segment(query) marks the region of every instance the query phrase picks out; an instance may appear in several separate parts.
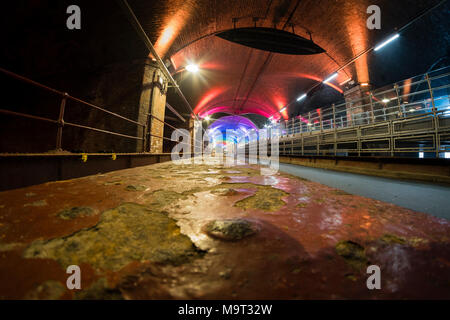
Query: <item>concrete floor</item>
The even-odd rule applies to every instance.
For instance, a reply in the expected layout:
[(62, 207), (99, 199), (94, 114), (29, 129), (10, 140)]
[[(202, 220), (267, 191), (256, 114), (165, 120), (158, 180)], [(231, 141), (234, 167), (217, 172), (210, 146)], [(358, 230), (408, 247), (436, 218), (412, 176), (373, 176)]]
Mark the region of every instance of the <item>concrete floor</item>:
[(287, 173), (336, 188), (343, 190), (349, 193), (375, 199), (418, 211), (426, 213), (442, 218), (450, 219), (450, 188), (449, 186), (411, 181), (403, 181), (365, 175), (334, 171), (322, 169), (280, 163), (280, 170)]
[[(280, 172), (271, 176), (261, 176), (259, 168), (246, 166), (227, 168), (217, 165), (176, 165), (172, 163), (162, 163), (71, 180), (48, 183), (0, 193), (0, 298), (5, 299), (311, 299), (383, 299), (450, 298), (450, 222), (388, 203), (347, 193), (337, 189)], [(82, 290), (68, 290), (66, 268), (73, 264), (80, 265)], [(381, 268), (381, 290), (368, 290), (366, 267), (373, 264)]]

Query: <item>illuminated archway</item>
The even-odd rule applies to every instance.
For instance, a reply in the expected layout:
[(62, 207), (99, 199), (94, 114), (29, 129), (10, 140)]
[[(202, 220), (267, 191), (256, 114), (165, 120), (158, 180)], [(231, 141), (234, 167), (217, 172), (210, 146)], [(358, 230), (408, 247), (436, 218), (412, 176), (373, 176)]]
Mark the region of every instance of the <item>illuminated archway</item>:
[(245, 117), (237, 115), (232, 115), (219, 118), (209, 125), (206, 131), (211, 140), (215, 145), (219, 144), (226, 145), (228, 141), (230, 143), (234, 143), (239, 141), (243, 138), (248, 137), (252, 131), (258, 131), (258, 127), (249, 119)]

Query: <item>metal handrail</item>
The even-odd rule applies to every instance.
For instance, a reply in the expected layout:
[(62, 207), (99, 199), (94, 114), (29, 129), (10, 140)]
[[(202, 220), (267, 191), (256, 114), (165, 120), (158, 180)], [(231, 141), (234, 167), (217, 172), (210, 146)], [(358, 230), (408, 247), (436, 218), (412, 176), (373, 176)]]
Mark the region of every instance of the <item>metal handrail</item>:
[(189, 109), (191, 113), (198, 121), (199, 119), (197, 115), (194, 111), (190, 104), (180, 89), (178, 84), (174, 79), (159, 55), (139, 21), (132, 9), (126, 0), (117, 0), (117, 2), (120, 6), (132, 25), (135, 29), (138, 35), (142, 40), (147, 48), (155, 58), (160, 70), (164, 73), (167, 78), (172, 84), (175, 90), (178, 95)]
[(43, 117), (36, 116), (22, 113), (16, 112), (9, 110), (4, 109), (0, 109), (0, 113), (11, 115), (28, 118), (38, 120), (49, 122), (57, 124), (59, 120), (55, 120)]
[[(117, 132), (92, 127), (70, 122), (64, 121), (64, 116), (67, 99), (80, 103), (89, 107), (103, 112), (141, 127), (146, 127), (146, 125), (134, 120), (128, 118), (121, 115), (78, 98), (74, 97), (67, 93), (55, 89), (28, 78), (2, 68), (0, 68), (0, 72), (15, 79), (50, 92), (62, 97), (59, 112), (59, 117), (57, 120), (19, 112), (4, 109), (0, 109), (0, 113), (15, 116), (53, 123), (58, 125), (58, 128), (56, 140), (56, 150), (62, 150), (62, 128), (65, 126), (70, 126), (98, 132), (136, 140), (145, 140), (143, 137), (127, 135)], [(175, 130), (178, 129), (153, 115), (149, 115), (154, 118)], [(153, 134), (148, 132), (149, 135), (174, 142), (179, 142), (169, 138)], [(184, 121), (186, 119), (180, 118)]]
[[(381, 91), (376, 91), (368, 92), (368, 96), (352, 100), (349, 100), (339, 104), (333, 104), (331, 107), (321, 108), (308, 112), (308, 114), (302, 114), (287, 121), (286, 132), (281, 136), (304, 132), (309, 132), (329, 128), (346, 127), (351, 128), (363, 124), (377, 123), (393, 117), (400, 119), (408, 118), (420, 111), (427, 111), (427, 109), (436, 112), (435, 103), (436, 100), (442, 100), (442, 97), (436, 98), (432, 95), (434, 91), (450, 88), (450, 84), (444, 84), (433, 87), (432, 81), (444, 78), (450, 76), (450, 72), (446, 72), (442, 74), (435, 74), (449, 69), (448, 65), (432, 72), (433, 76), (431, 78), (428, 73), (403, 80), (402, 82), (419, 77), (422, 79), (407, 84), (411, 87), (420, 83), (428, 83), (428, 89), (406, 93), (408, 94), (399, 93), (399, 88), (403, 88), (407, 85), (398, 86), (396, 82), (392, 88), (387, 89), (381, 88)], [(410, 103), (404, 103), (401, 101), (408, 97), (417, 96), (428, 93), (428, 97), (421, 100)], [(377, 97), (383, 97), (388, 93), (395, 93), (390, 102), (380, 102)], [(411, 111), (405, 109), (410, 105), (412, 107), (423, 106), (418, 110)], [(370, 109), (365, 111), (354, 113), (356, 111), (361, 110)]]
[(97, 106), (93, 104), (89, 103), (77, 98), (67, 95), (67, 98), (72, 100), (83, 104), (89, 106), (93, 108), (104, 112), (114, 116), (121, 119), (125, 120), (129, 122), (137, 125), (143, 127), (145, 127), (145, 124), (143, 124), (125, 117), (113, 112), (107, 110), (103, 108)]

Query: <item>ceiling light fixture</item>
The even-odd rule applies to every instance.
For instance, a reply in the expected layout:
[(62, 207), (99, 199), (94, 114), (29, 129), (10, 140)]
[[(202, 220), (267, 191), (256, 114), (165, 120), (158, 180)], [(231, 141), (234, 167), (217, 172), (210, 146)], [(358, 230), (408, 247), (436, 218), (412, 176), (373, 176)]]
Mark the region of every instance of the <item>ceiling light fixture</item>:
[(197, 65), (193, 64), (190, 64), (186, 66), (186, 70), (192, 73), (195, 73), (199, 71), (199, 67)]
[(338, 84), (341, 86), (351, 81), (352, 79), (353, 78), (349, 78), (344, 81)]
[(398, 33), (392, 36), (388, 39), (379, 45), (374, 48), (374, 51), (378, 51), (379, 50), (391, 42), (399, 37), (399, 34)]
[(302, 95), (297, 98), (297, 101), (301, 101), (302, 99), (306, 98), (307, 94), (306, 93)]

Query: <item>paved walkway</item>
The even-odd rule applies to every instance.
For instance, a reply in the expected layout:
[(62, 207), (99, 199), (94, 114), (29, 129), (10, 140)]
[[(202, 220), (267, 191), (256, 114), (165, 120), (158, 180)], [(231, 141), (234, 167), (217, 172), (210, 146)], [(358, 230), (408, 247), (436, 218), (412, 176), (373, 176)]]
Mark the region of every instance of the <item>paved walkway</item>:
[(450, 187), (418, 182), (397, 180), (343, 172), (280, 163), (280, 170), (287, 173), (336, 188), (343, 190), (349, 193), (375, 199), (386, 202), (391, 203), (410, 209), (430, 214), (437, 217), (450, 219)]

